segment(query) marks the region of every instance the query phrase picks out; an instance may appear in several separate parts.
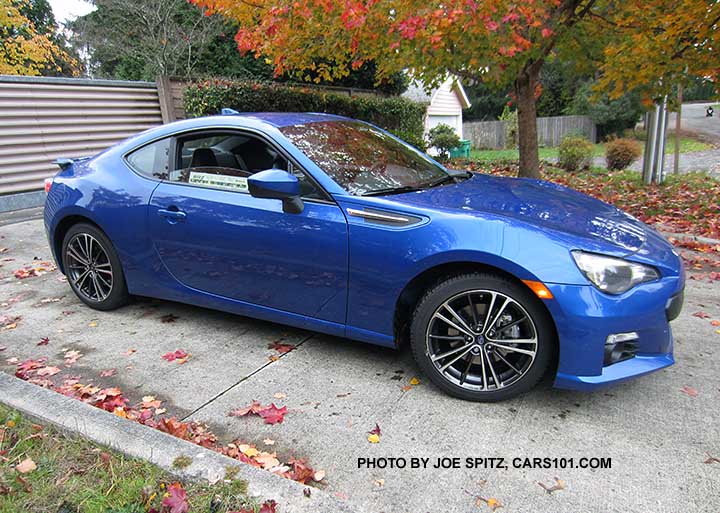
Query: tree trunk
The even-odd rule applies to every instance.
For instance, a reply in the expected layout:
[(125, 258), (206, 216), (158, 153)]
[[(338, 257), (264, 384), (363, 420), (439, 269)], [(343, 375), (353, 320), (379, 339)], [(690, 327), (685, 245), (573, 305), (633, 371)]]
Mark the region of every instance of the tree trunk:
[(518, 111), (518, 121), (519, 165), (519, 177), (540, 178), (538, 141), (537, 136), (537, 114), (535, 93), (542, 61), (535, 61), (525, 66), (520, 72), (515, 82), (515, 89)]

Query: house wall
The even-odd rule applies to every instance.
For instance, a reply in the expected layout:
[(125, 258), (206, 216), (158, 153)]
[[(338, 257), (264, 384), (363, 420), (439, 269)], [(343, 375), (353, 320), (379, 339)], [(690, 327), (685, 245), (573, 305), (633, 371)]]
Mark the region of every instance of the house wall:
[(455, 130), (459, 137), (463, 138), (462, 109), (462, 105), (456, 93), (453, 89), (450, 81), (447, 81), (439, 88), (434, 92), (427, 110), (425, 125), (426, 132), (435, 126), (442, 123), (452, 126)]

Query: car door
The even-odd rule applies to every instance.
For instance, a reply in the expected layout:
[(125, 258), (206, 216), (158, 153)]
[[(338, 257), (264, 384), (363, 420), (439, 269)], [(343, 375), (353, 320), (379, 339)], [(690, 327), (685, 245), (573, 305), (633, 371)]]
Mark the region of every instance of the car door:
[[(339, 323), (345, 323), (348, 260), (347, 223), (341, 210), (282, 150), (259, 134), (236, 130), (194, 132), (187, 136), (176, 138), (168, 177), (154, 190), (149, 209), (149, 226), (155, 249), (168, 271), (183, 285), (205, 293)], [(254, 198), (247, 191), (247, 175), (273, 167), (282, 167), (299, 177), (304, 198), (304, 209), (300, 214), (283, 213), (281, 200)]]

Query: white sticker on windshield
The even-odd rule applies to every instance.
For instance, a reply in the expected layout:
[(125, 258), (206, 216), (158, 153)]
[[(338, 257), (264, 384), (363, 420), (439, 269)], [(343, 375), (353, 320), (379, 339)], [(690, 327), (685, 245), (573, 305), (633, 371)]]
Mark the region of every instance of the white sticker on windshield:
[(188, 183), (196, 185), (224, 189), (237, 191), (248, 192), (247, 177), (239, 177), (227, 175), (218, 175), (193, 171), (190, 174)]

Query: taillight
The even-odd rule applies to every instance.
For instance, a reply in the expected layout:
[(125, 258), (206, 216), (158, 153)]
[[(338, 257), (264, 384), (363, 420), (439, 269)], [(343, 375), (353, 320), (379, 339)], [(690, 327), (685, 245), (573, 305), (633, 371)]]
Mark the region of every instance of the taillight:
[(44, 189), (46, 194), (48, 194), (51, 188), (53, 181), (53, 179), (51, 178), (47, 178), (44, 182)]

